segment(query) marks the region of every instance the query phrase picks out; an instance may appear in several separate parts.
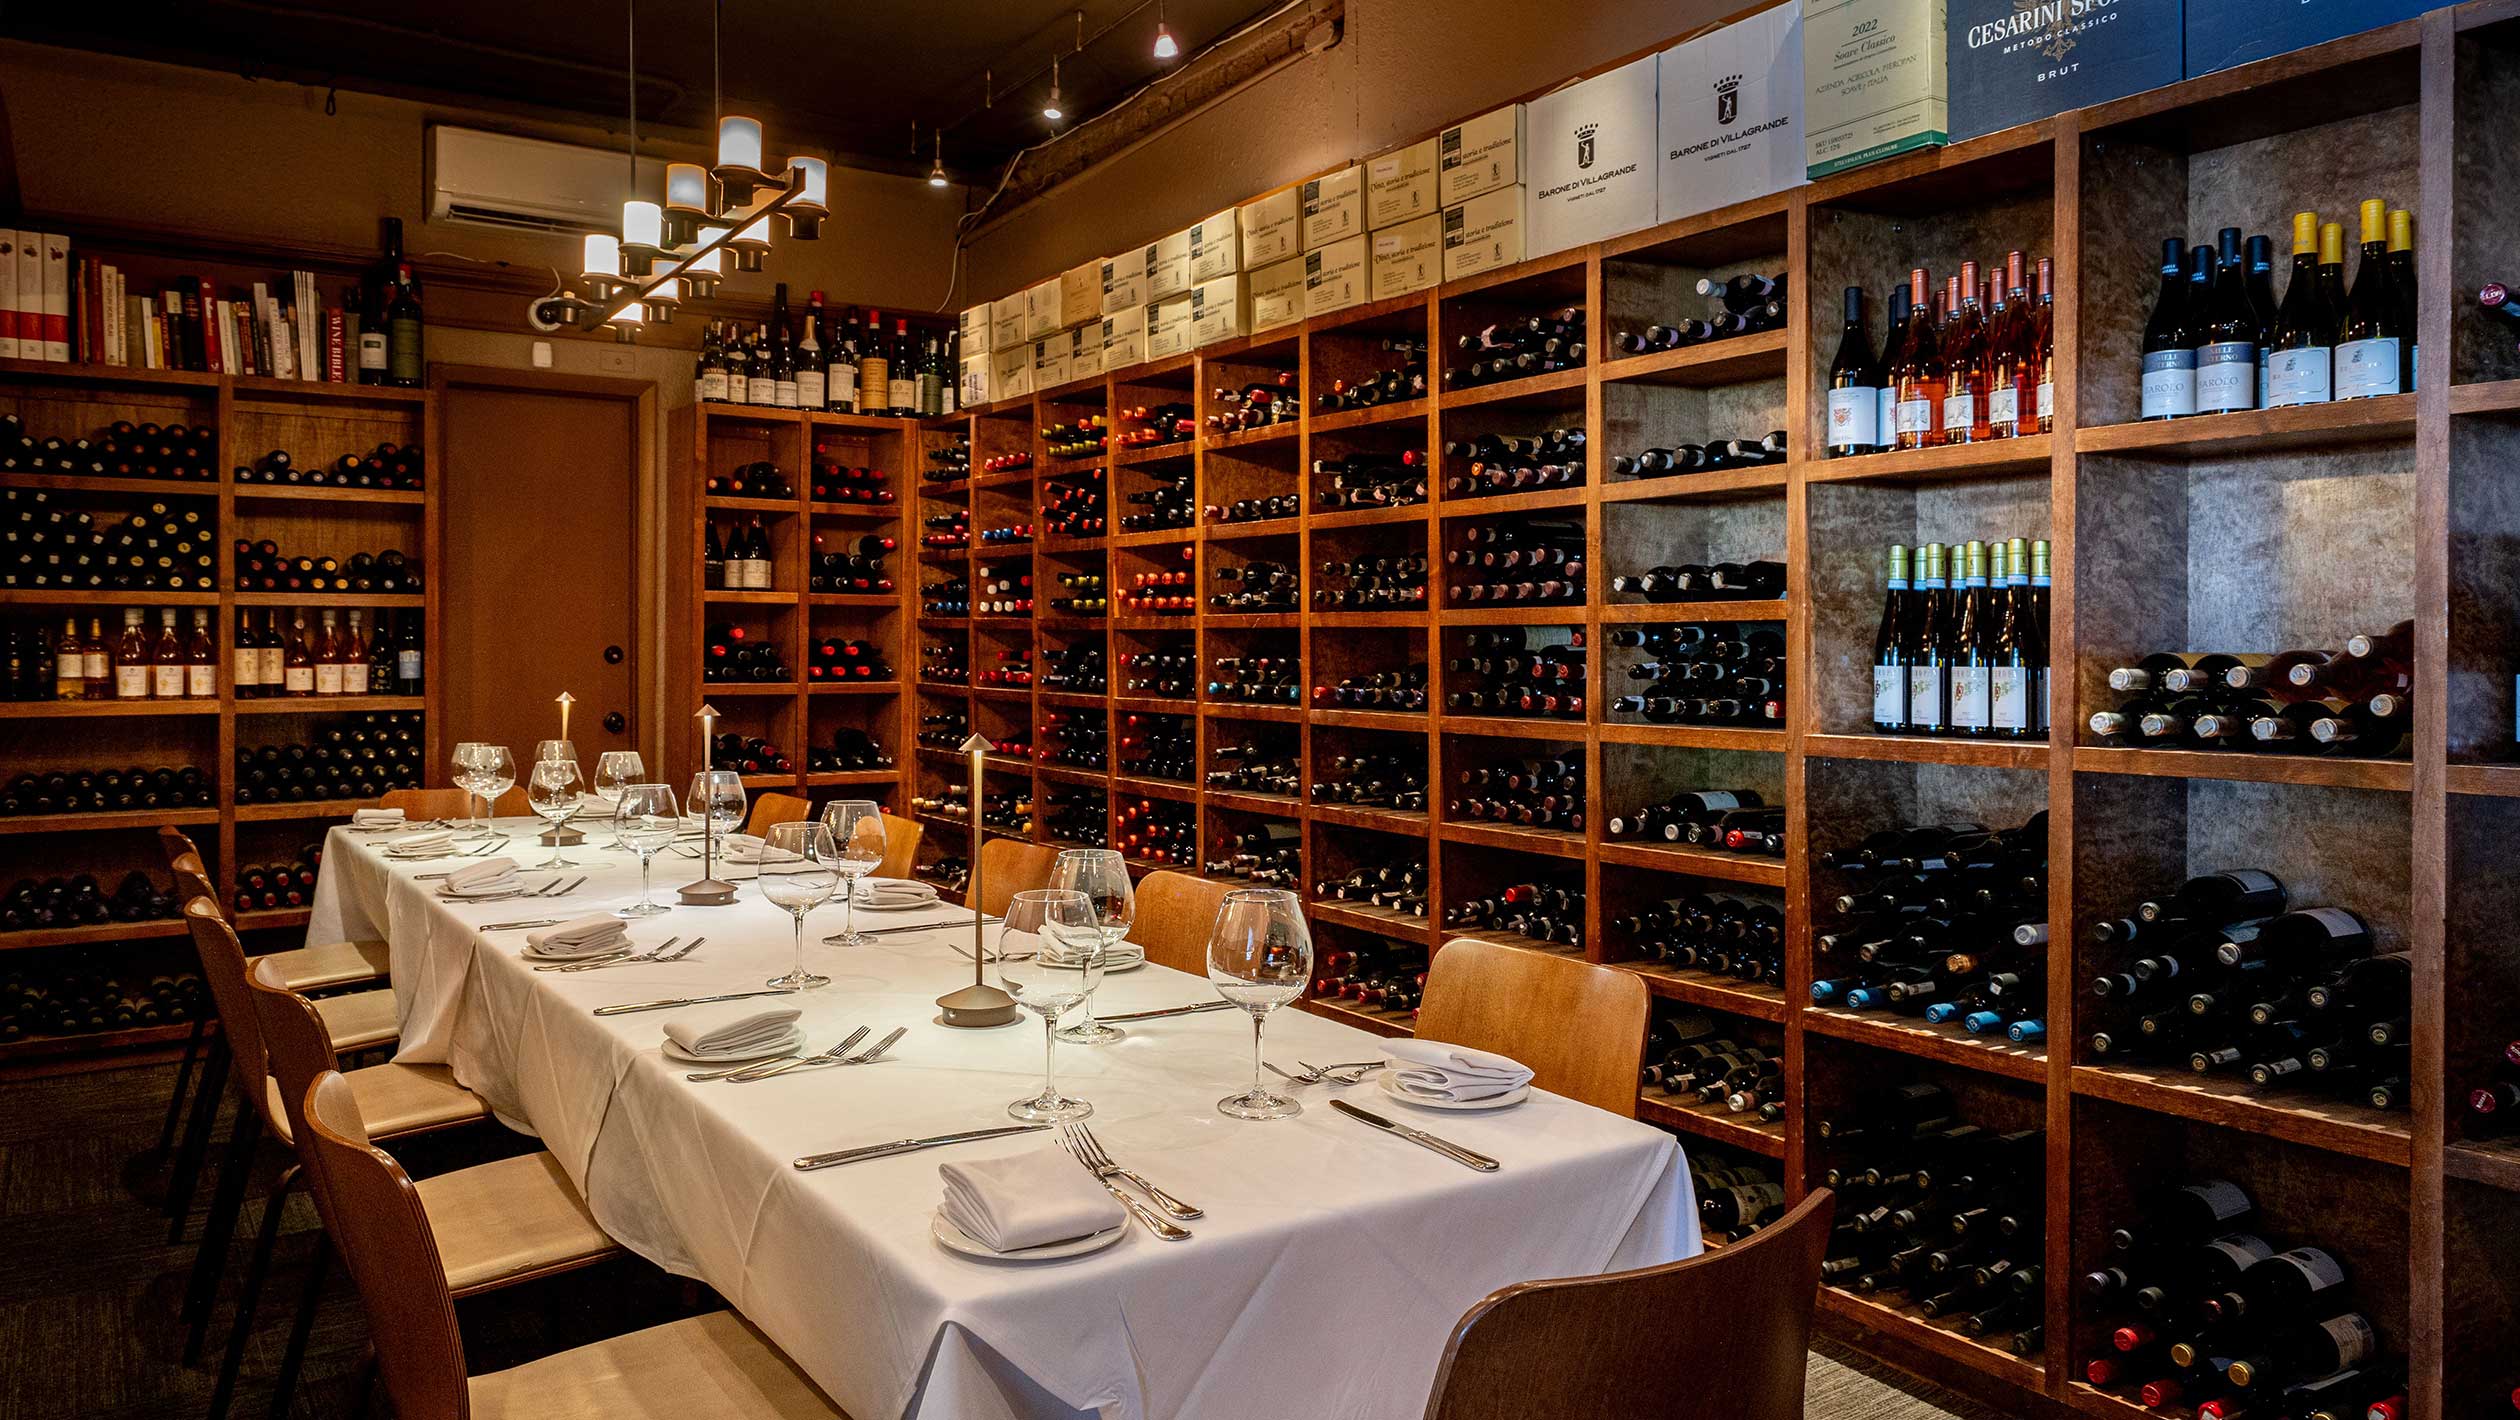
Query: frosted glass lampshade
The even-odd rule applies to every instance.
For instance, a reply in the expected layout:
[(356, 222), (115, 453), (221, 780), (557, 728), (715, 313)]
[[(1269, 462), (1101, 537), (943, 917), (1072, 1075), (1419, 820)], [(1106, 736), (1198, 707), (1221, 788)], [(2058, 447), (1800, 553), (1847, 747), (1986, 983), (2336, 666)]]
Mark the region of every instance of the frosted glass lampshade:
[[(723, 275), (726, 249), (721, 246), (695, 258), (685, 266), (686, 274), (695, 277), (715, 277)], [(715, 240), (727, 231), (722, 227), (702, 227), (698, 233), (698, 243), (704, 245)]]
[(621, 274), (618, 238), (606, 233), (588, 233), (583, 240), (582, 275), (616, 281)]
[(632, 198), (624, 202), (622, 212), (622, 246), (634, 248), (661, 249), (663, 245), (663, 212), (657, 203)]
[(683, 295), (683, 284), (680, 278), (670, 278), (659, 282), (643, 299), (648, 305), (669, 307), (680, 303)]
[(666, 207), (678, 211), (707, 216), (709, 203), (708, 172), (699, 165), (690, 163), (671, 163), (666, 168)]
[(801, 193), (791, 208), (808, 205), (819, 210), (827, 210), (828, 167), (824, 160), (811, 157), (795, 157), (790, 159), (790, 167), (802, 173), (804, 178)]
[(751, 273), (762, 271), (764, 258), (772, 244), (770, 219), (765, 215), (740, 229), (732, 241), (739, 271)]
[(720, 120), (717, 156), (717, 166), (721, 168), (737, 167), (758, 170), (763, 168), (764, 130), (758, 119), (737, 115), (727, 115)]

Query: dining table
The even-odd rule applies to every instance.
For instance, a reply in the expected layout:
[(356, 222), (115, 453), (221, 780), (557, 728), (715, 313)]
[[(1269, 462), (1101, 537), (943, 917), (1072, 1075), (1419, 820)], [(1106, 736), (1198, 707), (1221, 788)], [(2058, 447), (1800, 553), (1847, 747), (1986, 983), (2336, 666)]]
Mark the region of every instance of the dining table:
[[(614, 1240), (662, 1269), (706, 1283), (778, 1345), (854, 1420), (961, 1420), (1176, 1417), (1395, 1420), (1422, 1415), (1446, 1341), (1471, 1305), (1511, 1283), (1669, 1263), (1702, 1249), (1687, 1160), (1667, 1132), (1542, 1090), (1505, 1109), (1439, 1111), (1398, 1101), (1372, 1073), (1355, 1086), (1274, 1084), (1303, 1103), (1294, 1118), (1244, 1122), (1216, 1107), (1252, 1079), (1253, 1019), (1238, 1009), (1133, 1022), (1113, 1044), (1058, 1047), (1059, 1086), (1094, 1105), (1089, 1127), (1116, 1162), (1204, 1212), (1176, 1242), (1132, 1224), (1114, 1246), (1053, 1261), (1001, 1261), (952, 1252), (933, 1235), (941, 1164), (1058, 1148), (1054, 1132), (1019, 1134), (811, 1170), (796, 1161), (826, 1151), (1013, 1124), (1006, 1105), (1040, 1088), (1045, 1044), (1038, 1017), (982, 1030), (942, 1025), (936, 998), (973, 981), (974, 914), (946, 900), (906, 910), (854, 910), (858, 929), (895, 928), (854, 947), (822, 944), (843, 920), (837, 899), (809, 915), (807, 963), (830, 983), (801, 993), (601, 1016), (601, 1006), (759, 990), (794, 963), (793, 917), (762, 898), (743, 864), (719, 864), (736, 901), (629, 921), (634, 946), (706, 939), (678, 961), (538, 971), (517, 923), (615, 911), (638, 899), (640, 866), (596, 824), (566, 870), (545, 871), (535, 822), (500, 820), (527, 890), (584, 879), (564, 896), (448, 901), (433, 879), (464, 860), (389, 858), (397, 832), (329, 831), (312, 907), (309, 939), (382, 938), (388, 945), (404, 1063), (444, 1063), (508, 1125), (540, 1137)], [(857, 1029), (907, 1032), (872, 1064), (801, 1069), (761, 1082), (699, 1081), (661, 1050), (665, 1022), (723, 1026), (768, 1006), (800, 1009), (805, 1051), (823, 1051)], [(1382, 1042), (1355, 1025), (1287, 1008), (1267, 1017), (1266, 1058), (1280, 1065), (1375, 1060)], [(1106, 974), (1094, 1000), (1103, 1015), (1216, 1001), (1208, 979), (1148, 962)], [(1340, 1099), (1497, 1160), (1485, 1173), (1329, 1107)], [(654, 860), (658, 901), (701, 865), (671, 849)]]

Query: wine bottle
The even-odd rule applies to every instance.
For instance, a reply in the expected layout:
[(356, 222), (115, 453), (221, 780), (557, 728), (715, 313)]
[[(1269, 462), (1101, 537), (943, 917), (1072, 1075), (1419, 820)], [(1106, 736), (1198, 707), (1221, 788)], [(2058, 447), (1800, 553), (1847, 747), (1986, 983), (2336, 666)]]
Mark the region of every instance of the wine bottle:
[(2196, 413), (2196, 340), (2189, 303), (2185, 243), (2180, 237), (2165, 238), (2160, 269), (2161, 285), (2141, 339), (2142, 368), (2140, 418), (2148, 420), (2182, 417)]
[(1827, 451), (1831, 458), (1878, 452), (1882, 444), (1878, 421), (1884, 377), (1873, 353), (1865, 321), (1862, 287), (1850, 285), (1844, 292), (1844, 330), (1829, 372)]
[(2267, 406), (2271, 408), (2326, 402), (2331, 398), (2331, 360), (2337, 314), (2328, 309), (2319, 285), (2320, 233), (2316, 212), (2302, 211), (2293, 216), (2293, 258), (2286, 291), (2269, 341)]
[(2389, 266), (2385, 201), (2376, 198), (2363, 201), (2359, 210), (2361, 254), (2334, 350), (2333, 392), (2337, 401), (2397, 394), (2402, 390), (2402, 344), (2408, 333), (2403, 323), (2401, 304)]
[(1897, 394), (1894, 444), (1901, 450), (1935, 447), (1945, 442), (1944, 416), (1949, 376), (1943, 360), (1939, 333), (1934, 326), (1929, 293), (1930, 274), (1923, 267), (1911, 270), (1908, 283), (1909, 322), (1901, 344), (1903, 364), (1890, 372)]
[(2209, 295), (2200, 314), (2195, 381), (2195, 411), (2203, 415), (2253, 409), (2256, 401), (2257, 348), (2263, 336), (2248, 291), (2241, 250), (2243, 233), (2236, 227), (2220, 228)]

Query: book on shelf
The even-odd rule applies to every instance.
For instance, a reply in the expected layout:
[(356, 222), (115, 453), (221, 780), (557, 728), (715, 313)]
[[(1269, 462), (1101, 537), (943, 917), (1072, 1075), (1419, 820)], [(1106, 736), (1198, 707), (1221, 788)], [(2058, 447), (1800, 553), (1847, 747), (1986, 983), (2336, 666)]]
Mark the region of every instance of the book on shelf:
[(197, 371), (333, 383), (351, 383), (361, 315), (355, 290), (347, 303), (326, 304), (315, 272), (290, 271), (286, 285), (256, 281), (249, 289), (220, 290), (208, 276), (186, 275), (132, 286), (129, 271), (93, 253), (74, 252), (67, 236), (0, 228), (0, 358), (86, 363), (136, 369)]

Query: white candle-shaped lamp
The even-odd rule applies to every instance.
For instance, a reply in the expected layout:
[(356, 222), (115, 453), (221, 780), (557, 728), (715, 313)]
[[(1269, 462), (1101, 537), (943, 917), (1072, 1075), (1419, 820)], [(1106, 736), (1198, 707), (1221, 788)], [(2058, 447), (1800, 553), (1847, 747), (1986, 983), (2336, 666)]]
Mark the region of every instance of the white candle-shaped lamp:
[(694, 799), (703, 822), (703, 878), (679, 889), (678, 898), (685, 905), (715, 906), (732, 904), (736, 895), (735, 886), (714, 878), (714, 817), (710, 806), (714, 780), (712, 752), (719, 712), (705, 702), (694, 717), (701, 722), (702, 744), (701, 772), (695, 781)]
[(573, 695), (565, 690), (555, 699), (559, 708), (560, 730), (559, 739), (564, 743), (569, 742), (570, 733), (569, 728), (570, 708), (574, 701)]
[(970, 846), (966, 894), (973, 913), (972, 959), (974, 967), (974, 983), (939, 998), (940, 1023), (954, 1027), (983, 1028), (1011, 1024), (1020, 1013), (1012, 995), (987, 982), (983, 899), (981, 794), (985, 755), (995, 747), (975, 731), (958, 748), (968, 759)]

